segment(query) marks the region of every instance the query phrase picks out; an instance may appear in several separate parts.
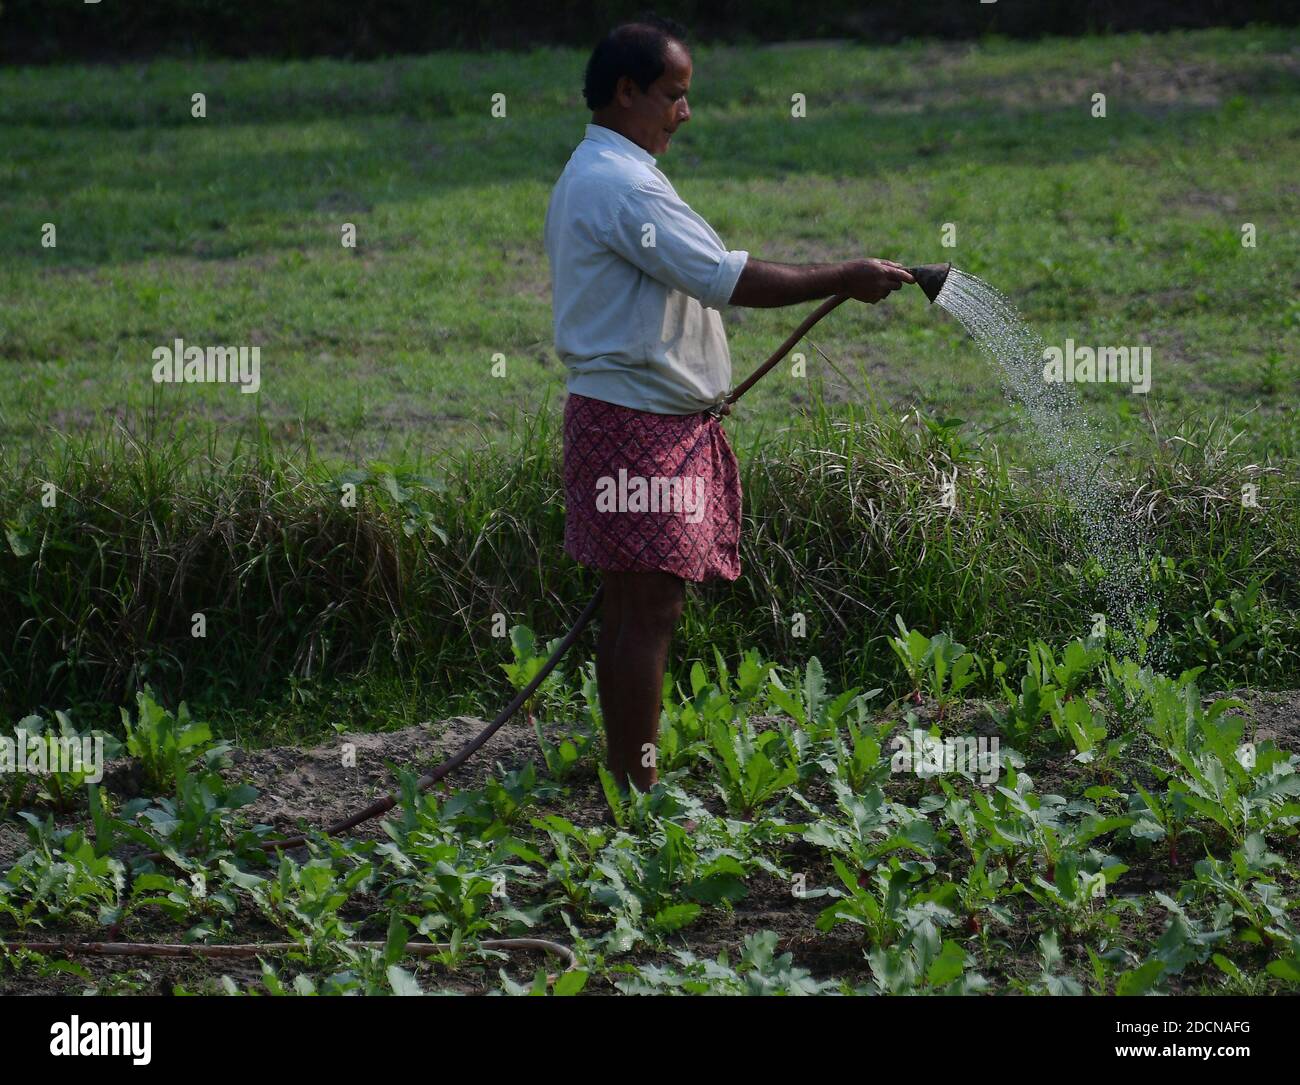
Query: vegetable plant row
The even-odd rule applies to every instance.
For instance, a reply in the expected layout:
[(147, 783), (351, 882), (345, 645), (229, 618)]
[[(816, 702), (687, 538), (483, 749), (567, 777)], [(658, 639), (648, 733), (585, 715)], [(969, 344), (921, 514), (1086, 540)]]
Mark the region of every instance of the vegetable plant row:
[[(492, 769), (481, 785), (418, 793), (415, 771), (397, 770), (401, 802), (370, 836), (323, 837), (286, 855), (262, 846), (293, 826), (262, 824), (247, 815), (258, 796), (205, 725), (140, 693), (119, 734), (82, 733), (67, 715), (20, 720), (10, 731), (70, 745), (96, 740), (131, 771), (101, 775), (85, 764), (5, 773), (0, 797), (5, 817), (23, 823), (28, 843), (0, 879), (0, 987), (17, 992), (39, 984), (106, 992), (141, 990), (140, 962), (95, 966), (75, 956), (17, 948), (23, 941), (290, 942), (294, 948), (265, 952), (252, 972), (189, 962), (164, 976), (174, 992), (374, 994), (496, 990), (514, 994), (638, 993), (861, 994), (1280, 992), (1300, 987), (1300, 930), (1295, 919), (1300, 756), (1257, 734), (1245, 701), (1202, 696), (1199, 669), (1172, 676), (1110, 653), (1100, 640), (1028, 644), (1019, 660), (982, 660), (944, 633), (928, 636), (901, 623), (892, 643), (911, 690), (891, 705), (879, 689), (830, 691), (815, 657), (799, 671), (746, 655), (695, 662), (684, 682), (666, 684), (654, 789), (622, 796), (604, 770), (599, 706), (591, 663), (553, 673), (527, 708), (537, 741), (534, 759)], [(577, 968), (505, 954), (491, 939), (540, 936), (572, 947)], [(507, 677), (522, 688), (548, 652), (528, 630), (515, 628)], [(991, 702), (962, 696), (978, 676), (1001, 691)], [(407, 945), (423, 940), (443, 947), (417, 959)], [(130, 776), (138, 795), (114, 785)]]

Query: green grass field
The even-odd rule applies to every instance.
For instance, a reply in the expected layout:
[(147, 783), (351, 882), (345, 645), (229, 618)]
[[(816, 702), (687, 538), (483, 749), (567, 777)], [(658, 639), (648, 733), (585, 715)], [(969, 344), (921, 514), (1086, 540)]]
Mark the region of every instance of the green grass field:
[[(374, 63), (183, 63), (0, 71), (0, 303), (0, 445), (32, 446), (47, 427), (78, 434), (151, 403), (226, 440), (263, 420), (274, 437), (308, 436), (322, 453), (341, 462), (429, 458), (445, 448), (499, 439), (518, 412), (560, 405), (564, 374), (551, 346), (548, 272), (540, 235), (549, 189), (583, 130), (580, 52), (543, 49), (527, 56), (451, 54)], [(1105, 386), (1084, 389), (1094, 414), (1116, 441), (1129, 442), (1190, 412), (1229, 411), (1261, 457), (1295, 453), (1300, 106), (1295, 39), (1285, 31), (1246, 30), (1021, 43), (911, 44), (889, 49), (821, 44), (696, 50), (691, 121), (659, 164), (729, 245), (768, 259), (798, 261), (881, 255), (918, 263), (948, 259), (1006, 292), (1048, 343), (1151, 345), (1155, 381), (1148, 397)], [(888, 407), (967, 419), (1014, 447), (1019, 434), (993, 374), (955, 322), (911, 290), (879, 306), (839, 310), (812, 338), (842, 372), (837, 375), (808, 344), (809, 371), (831, 401), (865, 398), (868, 383)], [(251, 397), (231, 387), (154, 387), (150, 351), (179, 337), (191, 343), (262, 346), (262, 394)], [(785, 375), (760, 384), (730, 427), (741, 446), (787, 424), (809, 398), (808, 382)], [(801, 309), (727, 313), (737, 380), (781, 341)], [(207, 119), (190, 117), (193, 93), (207, 94)], [(342, 223), (357, 224), (357, 248), (340, 245)], [(56, 224), (57, 248), (40, 246), (44, 222)], [(495, 352), (508, 360), (504, 380), (488, 375)], [(1091, 94), (1107, 94), (1105, 118), (1091, 116)], [(806, 95), (807, 117), (790, 117), (794, 93)], [(494, 93), (506, 94), (506, 117), (490, 116)], [(943, 224), (956, 225), (956, 247), (940, 246)], [(1256, 226), (1257, 247), (1240, 244), (1245, 222)]]

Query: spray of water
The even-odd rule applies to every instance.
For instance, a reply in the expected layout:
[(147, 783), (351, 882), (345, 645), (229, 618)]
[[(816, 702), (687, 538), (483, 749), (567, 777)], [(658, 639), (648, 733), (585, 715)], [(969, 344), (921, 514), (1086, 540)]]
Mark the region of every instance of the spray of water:
[(1102, 445), (1071, 384), (1043, 379), (1044, 346), (1004, 296), (982, 280), (953, 268), (934, 302), (957, 318), (998, 367), (1007, 397), (1024, 410), (1033, 425), (1032, 442), (1039, 456), (1053, 467), (1058, 482), (1076, 512), (1086, 548), (1082, 564), (1100, 569), (1099, 586), (1107, 625), (1122, 649), (1134, 648), (1136, 638), (1146, 639), (1143, 623), (1153, 616), (1146, 585), (1144, 552), (1147, 548), (1137, 521), (1126, 514), (1113, 489), (1105, 485)]

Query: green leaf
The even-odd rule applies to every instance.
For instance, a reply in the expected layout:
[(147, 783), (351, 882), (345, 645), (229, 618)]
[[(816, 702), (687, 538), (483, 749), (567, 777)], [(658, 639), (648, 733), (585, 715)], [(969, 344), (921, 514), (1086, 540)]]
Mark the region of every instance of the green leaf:
[(559, 977), (553, 987), (553, 993), (557, 996), (569, 996), (576, 995), (584, 989), (589, 977), (587, 972), (579, 970), (566, 972)]
[(605, 799), (618, 827), (622, 828), (626, 823), (625, 802), (622, 797), (612, 774), (602, 765), (598, 765), (597, 769)]
[(656, 914), (651, 923), (660, 930), (665, 932), (669, 932), (682, 928), (695, 920), (702, 910), (700, 904), (688, 903), (681, 903), (666, 907)]
[(28, 557), (32, 552), (32, 543), (31, 536), (26, 534), (20, 534), (10, 526), (6, 525), (5, 534), (11, 550), (15, 557), (20, 558)]
[(384, 964), (392, 965), (401, 960), (405, 953), (405, 948), (410, 936), (410, 928), (403, 920), (400, 914), (395, 910), (391, 913), (383, 956)]
[(397, 965), (389, 965), (385, 972), (394, 994), (400, 996), (422, 996), (424, 992), (411, 974)]
[(807, 721), (816, 721), (826, 695), (826, 685), (822, 665), (817, 657), (813, 656), (808, 660), (805, 673), (804, 694)]
[(807, 721), (803, 704), (796, 700), (790, 692), (783, 687), (772, 684), (769, 688), (769, 698), (774, 703), (791, 718), (802, 726), (806, 725)]
[(940, 953), (932, 962), (927, 972), (927, 982), (933, 986), (940, 987), (945, 986), (960, 977), (964, 969), (966, 955), (962, 947), (952, 940), (945, 940), (942, 945)]
[(115, 841), (114, 822), (105, 809), (99, 785), (90, 783), (87, 788), (88, 794), (88, 804), (95, 835), (94, 846), (96, 856), (104, 856), (111, 850)]
[(709, 684), (705, 670), (700, 662), (696, 661), (691, 668), (690, 675), (690, 680), (693, 697), (697, 697)]
[(385, 473), (381, 478), (382, 485), (389, 494), (399, 503), (403, 502), (408, 498), (408, 493), (401, 486), (394, 475)]
[(229, 880), (241, 889), (252, 890), (264, 885), (266, 879), (241, 871), (227, 860), (221, 860), (219, 867)]
[(1114, 994), (1123, 996), (1142, 995), (1151, 989), (1165, 969), (1164, 962), (1157, 960), (1149, 960), (1139, 967), (1124, 973), (1118, 978)]
[(1242, 974), (1235, 964), (1221, 953), (1214, 953), (1212, 959), (1215, 965), (1228, 976), (1234, 980), (1241, 981), (1243, 978)]

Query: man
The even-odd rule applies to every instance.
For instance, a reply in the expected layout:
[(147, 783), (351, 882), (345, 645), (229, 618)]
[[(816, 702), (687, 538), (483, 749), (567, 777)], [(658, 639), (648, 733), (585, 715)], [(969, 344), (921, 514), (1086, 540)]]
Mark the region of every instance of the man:
[(856, 260), (834, 264), (787, 265), (755, 260), (744, 250), (728, 251), (708, 224), (681, 200), (656, 163), (691, 114), (687, 101), (693, 66), (681, 26), (652, 16), (614, 28), (597, 46), (587, 64), (584, 95), (593, 118), (552, 192), (543, 232), (551, 268), (555, 345), (569, 371), (564, 421), (565, 550), (577, 561), (602, 572), (605, 595), (595, 664), (611, 773), (620, 786), (647, 790), (657, 781), (654, 756), (669, 643), (682, 610), (686, 582), (739, 577), (740, 485), (736, 461), (717, 418), (731, 382), (730, 356), (719, 310), (724, 305), (774, 308), (839, 294), (875, 303), (913, 278), (892, 260)]

